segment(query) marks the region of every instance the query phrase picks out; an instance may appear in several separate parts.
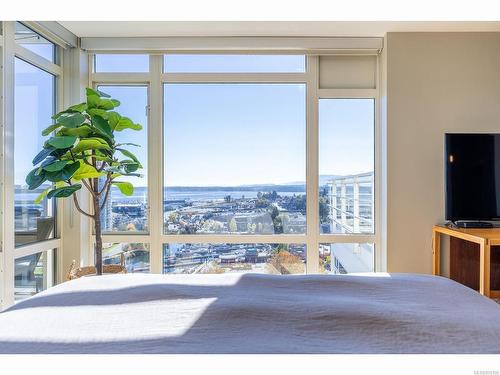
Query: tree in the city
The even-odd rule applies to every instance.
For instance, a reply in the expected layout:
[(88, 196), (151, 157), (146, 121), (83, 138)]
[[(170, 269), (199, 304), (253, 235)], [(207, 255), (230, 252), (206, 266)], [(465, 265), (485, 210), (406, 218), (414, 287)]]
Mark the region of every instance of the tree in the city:
[(268, 264), (275, 269), (278, 273), (283, 274), (291, 274), (304, 273), (305, 269), (305, 265), (299, 257), (288, 250), (284, 244), (284, 248), (279, 246), (278, 245), (278, 249), (271, 258)]
[(328, 221), (329, 212), (330, 214), (329, 200), (327, 196), (320, 196), (319, 199), (319, 207), (320, 223), (324, 223)]
[(237, 224), (235, 219), (233, 218), (232, 217), (229, 223), (229, 231), (232, 232), (236, 232), (237, 230)]
[(274, 221), (274, 219), (278, 217), (279, 213), (279, 211), (277, 207), (273, 205), (270, 212), (271, 219)]
[(168, 217), (168, 221), (171, 223), (175, 223), (178, 222), (179, 216), (180, 215), (176, 212), (171, 212)]
[[(122, 177), (140, 176), (136, 171), (143, 167), (137, 158), (126, 146), (139, 146), (131, 143), (118, 143), (115, 138), (116, 133), (127, 130), (140, 131), (143, 127), (113, 110), (120, 105), (119, 101), (100, 91), (86, 88), (86, 102), (74, 105), (53, 116), (55, 122), (42, 131), (43, 136), (51, 136), (44, 144), (42, 149), (33, 160), (34, 169), (30, 171), (26, 178), (26, 182), (30, 190), (36, 189), (48, 180), (52, 185), (41, 193), (35, 203), (45, 198), (64, 198), (72, 196), (76, 210), (93, 221), (95, 237), (95, 264), (97, 275), (102, 274), (102, 240), (101, 213), (105, 206), (113, 186), (119, 189), (122, 194), (129, 196), (133, 194), (134, 188), (131, 182), (125, 181)], [(83, 186), (90, 195), (92, 211), (81, 206), (77, 193)]]

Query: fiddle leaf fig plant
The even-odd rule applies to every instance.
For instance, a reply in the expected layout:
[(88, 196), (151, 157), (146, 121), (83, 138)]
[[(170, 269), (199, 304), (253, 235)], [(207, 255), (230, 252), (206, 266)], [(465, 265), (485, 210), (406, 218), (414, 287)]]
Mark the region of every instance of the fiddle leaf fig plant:
[[(92, 219), (94, 226), (96, 242), (95, 247), (95, 264), (98, 276), (102, 274), (102, 240), (101, 213), (109, 197), (111, 188), (115, 186), (123, 194), (129, 196), (133, 194), (134, 187), (129, 181), (122, 181), (124, 176), (141, 176), (136, 172), (143, 167), (137, 157), (129, 150), (130, 146), (137, 147), (138, 145), (130, 143), (118, 143), (115, 138), (116, 132), (129, 131), (140, 131), (143, 127), (114, 110), (120, 105), (119, 101), (112, 98), (107, 93), (87, 87), (86, 92), (86, 102), (74, 105), (51, 117), (56, 121), (42, 132), (42, 136), (50, 136), (44, 144), (42, 149), (33, 159), (34, 169), (26, 176), (26, 182), (30, 190), (38, 189), (45, 181), (52, 182), (51, 187), (46, 189), (37, 197), (36, 204), (45, 198), (63, 198), (72, 197), (76, 208), (81, 214)], [(83, 188), (89, 191), (93, 209), (87, 210), (81, 206), (76, 193)]]

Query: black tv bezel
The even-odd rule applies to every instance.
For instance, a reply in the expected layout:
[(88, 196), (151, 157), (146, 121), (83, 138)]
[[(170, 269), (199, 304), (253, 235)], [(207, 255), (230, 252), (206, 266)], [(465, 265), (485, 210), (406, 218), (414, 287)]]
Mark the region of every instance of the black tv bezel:
[(445, 179), (445, 216), (445, 220), (453, 222), (462, 221), (500, 221), (500, 216), (490, 217), (461, 217), (459, 218), (451, 217), (450, 212), (450, 206), (448, 190), (449, 180), (450, 180), (448, 164), (448, 136), (464, 136), (483, 135), (487, 135), (496, 136), (500, 137), (500, 133), (494, 133), (488, 132), (480, 133), (482, 132), (468, 133), (452, 133), (448, 132), (445, 133), (444, 158), (444, 163), (445, 171), (444, 175)]

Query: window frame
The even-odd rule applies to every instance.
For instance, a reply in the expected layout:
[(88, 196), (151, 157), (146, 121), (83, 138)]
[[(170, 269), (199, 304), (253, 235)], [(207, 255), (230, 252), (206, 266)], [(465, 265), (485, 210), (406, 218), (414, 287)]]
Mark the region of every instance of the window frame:
[[(304, 54), (306, 58), (306, 72), (286, 73), (169, 73), (163, 71), (163, 56), (168, 53), (215, 54), (225, 54), (249, 53), (249, 50), (234, 50), (226, 51), (201, 49), (197, 51), (182, 52), (174, 51), (150, 52), (150, 70), (146, 73), (96, 73), (92, 68), (89, 75), (89, 85), (93, 87), (100, 85), (122, 85), (147, 84), (149, 88), (148, 135), (148, 157), (149, 161), (148, 196), (149, 233), (139, 233), (129, 234), (122, 232), (107, 233), (103, 235), (103, 242), (138, 242), (149, 244), (150, 254), (150, 272), (155, 273), (163, 273), (163, 244), (175, 243), (262, 243), (307, 244), (306, 273), (319, 273), (319, 244), (324, 243), (373, 243), (375, 247), (375, 271), (385, 271), (385, 250), (381, 244), (381, 159), (380, 102), (379, 98), (380, 84), (380, 55), (377, 56), (376, 89), (319, 89), (319, 55), (295, 50), (276, 50), (257, 53), (266, 54)], [(306, 152), (306, 215), (307, 225), (306, 233), (297, 235), (283, 234), (257, 235), (251, 234), (209, 234), (205, 235), (163, 234), (163, 170), (164, 155), (163, 132), (163, 85), (169, 83), (300, 83), (306, 85), (306, 132), (304, 141)], [(375, 99), (374, 124), (375, 128), (374, 183), (374, 234), (320, 234), (319, 219), (319, 99), (344, 99), (357, 98)], [(135, 51), (125, 50), (117, 51), (91, 51), (88, 56), (89, 67), (93, 67), (95, 53), (106, 53), (129, 54)], [(87, 250), (88, 259), (93, 259), (93, 245), (95, 238), (91, 233)], [(144, 51), (134, 52), (144, 54)]]
[(57, 276), (60, 256), (56, 256), (56, 251), (50, 250), (62, 248), (62, 223), (63, 205), (54, 202), (54, 238), (15, 247), (15, 228), (14, 199), (15, 195), (14, 182), (14, 136), (15, 126), (14, 119), (15, 77), (14, 60), (18, 58), (54, 76), (54, 94), (55, 112), (62, 110), (63, 106), (63, 46), (41, 30), (35, 29), (27, 23), (21, 23), (55, 45), (55, 63), (46, 59), (16, 43), (15, 38), (15, 21), (3, 21), (2, 26), (2, 42), (0, 46), (0, 55), (3, 60), (3, 75), (4, 79), (2, 83), (3, 99), (2, 113), (4, 124), (1, 144), (3, 157), (0, 168), (3, 184), (1, 223), (2, 250), (0, 260), (0, 271), (4, 272), (1, 280), (0, 295), (0, 307), (13, 305), (14, 301), (15, 260), (30, 255), (42, 252), (46, 254), (44, 266), (51, 274), (47, 276), (46, 287), (54, 285)]

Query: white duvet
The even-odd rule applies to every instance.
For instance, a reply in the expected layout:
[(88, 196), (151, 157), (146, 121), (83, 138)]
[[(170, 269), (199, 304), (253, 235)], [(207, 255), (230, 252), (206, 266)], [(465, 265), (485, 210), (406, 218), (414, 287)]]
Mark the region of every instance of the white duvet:
[(500, 353), (500, 306), (472, 290), (445, 278), (413, 274), (281, 276), (250, 274), (196, 275), (166, 275), (129, 274), (84, 278), (59, 285), (22, 302), (0, 314), (0, 353)]

